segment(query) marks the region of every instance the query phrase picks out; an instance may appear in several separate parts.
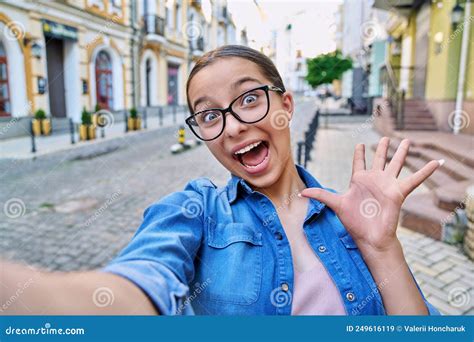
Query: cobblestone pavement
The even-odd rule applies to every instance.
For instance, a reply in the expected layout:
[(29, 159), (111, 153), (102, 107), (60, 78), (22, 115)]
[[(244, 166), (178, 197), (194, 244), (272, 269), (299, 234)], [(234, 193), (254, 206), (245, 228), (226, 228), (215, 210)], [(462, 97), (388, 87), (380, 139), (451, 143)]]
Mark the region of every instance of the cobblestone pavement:
[[(402, 227), (398, 227), (398, 235), (403, 247), (408, 264), (428, 300), (444, 314), (452, 315), (467, 314), (474, 315), (474, 263), (467, 258), (458, 247), (448, 245)], [(342, 192), (347, 189), (351, 174), (353, 149), (357, 143), (366, 143), (367, 165), (371, 165), (374, 152), (369, 148), (373, 144), (378, 142), (379, 136), (371, 129), (370, 118), (337, 117), (328, 119), (327, 129), (324, 117), (320, 122), (320, 128), (317, 133), (315, 148), (312, 153), (312, 160), (308, 165), (308, 169), (323, 185)], [(407, 170), (403, 170), (400, 177), (405, 177), (411, 173)], [(420, 192), (427, 191), (427, 187), (421, 186), (415, 191)]]
[[(202, 145), (178, 155), (170, 155), (169, 147), (177, 142), (177, 127), (167, 127), (140, 133), (136, 133), (81, 149), (73, 149), (35, 159), (0, 159), (0, 180), (2, 184), (0, 203), (4, 209), (0, 214), (0, 253), (2, 257), (22, 261), (52, 270), (72, 270), (93, 269), (104, 265), (110, 260), (126, 245), (141, 222), (143, 211), (151, 204), (167, 194), (183, 189), (187, 182), (198, 177), (208, 177), (219, 185), (225, 185), (230, 175), (214, 158), (206, 147)], [(300, 99), (291, 128), (296, 138), (302, 135), (296, 132), (305, 130), (315, 111), (314, 101)], [(186, 135), (187, 139), (193, 137), (189, 130)]]

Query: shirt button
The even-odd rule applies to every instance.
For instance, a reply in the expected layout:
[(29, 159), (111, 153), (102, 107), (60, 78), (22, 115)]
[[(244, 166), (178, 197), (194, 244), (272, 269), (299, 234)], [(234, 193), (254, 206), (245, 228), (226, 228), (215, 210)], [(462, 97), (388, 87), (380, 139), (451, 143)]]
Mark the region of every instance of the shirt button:
[(318, 249), (320, 251), (318, 252), (324, 253), (326, 251), (326, 247), (324, 245), (320, 245)]
[(349, 291), (346, 295), (347, 300), (351, 301), (351, 302), (355, 300), (355, 296), (354, 293), (350, 292)]
[(275, 237), (277, 240), (281, 240), (283, 239), (283, 235), (279, 232), (276, 232)]
[(289, 289), (289, 285), (286, 283), (284, 283), (281, 285), (281, 289), (285, 292), (287, 292)]

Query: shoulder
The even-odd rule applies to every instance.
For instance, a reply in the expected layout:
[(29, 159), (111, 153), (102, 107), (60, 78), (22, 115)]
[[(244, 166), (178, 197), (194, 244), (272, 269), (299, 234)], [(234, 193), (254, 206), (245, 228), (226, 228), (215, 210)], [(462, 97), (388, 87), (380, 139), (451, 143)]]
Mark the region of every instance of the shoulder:
[(169, 210), (180, 210), (185, 214), (190, 213), (203, 214), (210, 205), (215, 202), (217, 197), (225, 190), (225, 187), (217, 187), (208, 177), (200, 177), (190, 181), (185, 185), (183, 190), (173, 192), (163, 197), (151, 205), (145, 210), (144, 215)]

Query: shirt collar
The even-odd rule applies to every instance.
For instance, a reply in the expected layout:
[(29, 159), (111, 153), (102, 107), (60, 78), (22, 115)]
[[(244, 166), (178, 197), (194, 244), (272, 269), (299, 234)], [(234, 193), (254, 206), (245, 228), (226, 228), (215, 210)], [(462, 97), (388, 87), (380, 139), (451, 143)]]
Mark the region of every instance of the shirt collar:
[[(233, 174), (227, 185), (228, 197), (231, 204), (236, 200), (239, 194), (245, 193), (250, 194), (254, 192), (254, 191), (247, 183), (244, 179)], [(295, 166), (300, 177), (304, 182), (308, 188), (310, 187), (323, 188), (320, 184), (309, 172), (299, 165), (295, 164)], [(308, 219), (314, 214), (318, 214), (325, 206), (325, 204), (315, 199), (310, 198), (310, 205), (308, 209), (307, 218)]]

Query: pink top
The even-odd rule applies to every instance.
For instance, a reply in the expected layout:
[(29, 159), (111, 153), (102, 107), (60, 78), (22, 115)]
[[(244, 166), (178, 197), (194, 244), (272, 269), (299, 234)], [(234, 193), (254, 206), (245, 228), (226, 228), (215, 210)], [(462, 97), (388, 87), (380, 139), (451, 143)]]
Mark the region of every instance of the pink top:
[(309, 244), (305, 235), (303, 229), (295, 229), (294, 231), (286, 232), (289, 240), (293, 258), (294, 270), (294, 288), (292, 296), (292, 315), (346, 315), (346, 311), (340, 293), (331, 277)]

